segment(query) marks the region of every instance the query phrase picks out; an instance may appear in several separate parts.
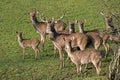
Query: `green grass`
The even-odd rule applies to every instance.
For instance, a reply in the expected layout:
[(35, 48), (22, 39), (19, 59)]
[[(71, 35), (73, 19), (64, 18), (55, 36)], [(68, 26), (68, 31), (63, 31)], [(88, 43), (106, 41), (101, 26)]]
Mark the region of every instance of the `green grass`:
[[(34, 52), (32, 49), (28, 48), (26, 51), (26, 59), (22, 61), (22, 49), (18, 46), (16, 31), (20, 31), (23, 32), (23, 36), (26, 38), (30, 38), (32, 37), (36, 38), (40, 40), (40, 37), (35, 31), (29, 17), (28, 12), (35, 9), (39, 11), (38, 19), (40, 19), (40, 16), (43, 15), (49, 19), (53, 17), (57, 19), (58, 18), (65, 12), (66, 15), (63, 19), (64, 22), (67, 22), (68, 20), (73, 21), (77, 19), (78, 20), (82, 20), (86, 19), (87, 21), (85, 25), (85, 29), (87, 30), (96, 29), (101, 29), (105, 27), (102, 16), (98, 13), (103, 10), (106, 14), (110, 11), (107, 9), (111, 7), (105, 7), (103, 3), (104, 3), (104, 0), (68, 0), (70, 1), (64, 0), (58, 0), (60, 1), (54, 0), (1, 0), (0, 3), (0, 31), (0, 80), (76, 80), (76, 69), (74, 64), (69, 61), (65, 62), (66, 67), (60, 71), (59, 66), (59, 62), (60, 62), (59, 58), (59, 54), (57, 54), (57, 56), (54, 60), (53, 53), (53, 45), (51, 41), (47, 38), (47, 40), (45, 46), (45, 50), (44, 52), (40, 52), (39, 57), (41, 57), (41, 59), (37, 60), (34, 59)], [(111, 58), (112, 55), (109, 55), (108, 59), (102, 59), (102, 67), (101, 76), (97, 76), (94, 68), (93, 65), (89, 64), (89, 69), (82, 75), (84, 76), (77, 78), (80, 80), (106, 80), (108, 76), (108, 68)], [(120, 6), (116, 6), (117, 3), (118, 5), (119, 0), (108, 0), (108, 5), (112, 5), (111, 8), (111, 12), (115, 13), (117, 11), (120, 9)], [(103, 46), (99, 49), (104, 53), (104, 50)], [(76, 31), (78, 31), (77, 25), (76, 27)], [(113, 53), (111, 49), (110, 54)], [(65, 53), (65, 60), (67, 55)]]

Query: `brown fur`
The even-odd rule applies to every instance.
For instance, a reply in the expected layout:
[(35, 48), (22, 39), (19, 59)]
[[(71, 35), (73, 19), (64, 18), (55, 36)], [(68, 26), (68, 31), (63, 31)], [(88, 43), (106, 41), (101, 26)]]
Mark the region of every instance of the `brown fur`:
[(101, 68), (100, 67), (100, 62), (102, 57), (100, 52), (97, 50), (93, 49), (80, 51), (81, 50), (73, 51), (72, 52), (71, 45), (71, 40), (65, 40), (65, 49), (72, 62), (76, 65), (77, 75), (78, 75), (80, 71), (81, 74), (81, 69), (82, 71), (81, 66), (83, 64), (93, 63), (94, 67), (95, 66), (97, 74), (99, 75), (100, 73)]
[(72, 47), (78, 47), (82, 50), (84, 50), (86, 48), (87, 42), (88, 37), (85, 35), (81, 33), (77, 33), (67, 34), (60, 34), (55, 31), (54, 27), (54, 23), (48, 23), (48, 26), (47, 26), (49, 29), (48, 28), (49, 32), (50, 38), (53, 42), (54, 46), (59, 50), (59, 52), (61, 63), (60, 67), (62, 67), (60, 68), (64, 67), (64, 60), (63, 47), (65, 46), (64, 39), (63, 38), (67, 39), (71, 39), (72, 41)]
[[(47, 23), (42, 21), (43, 22), (40, 22), (38, 21), (36, 16), (38, 13), (38, 11), (31, 11), (29, 14), (31, 20), (34, 27), (37, 32), (37, 34), (38, 32), (41, 37), (42, 47), (43, 49), (44, 46), (44, 42), (45, 44), (47, 29), (46, 31), (47, 27)], [(65, 28), (65, 24), (64, 26), (65, 22), (64, 24), (61, 20), (58, 20), (56, 23), (55, 29), (58, 31), (64, 30)]]
[(30, 47), (32, 47), (35, 52), (35, 59), (37, 59), (37, 57), (39, 50), (38, 46), (39, 46), (40, 41), (36, 39), (32, 38), (34, 39), (23, 39), (22, 37), (22, 33), (20, 32), (16, 32), (18, 37), (18, 42), (20, 46), (23, 50), (23, 60), (25, 57), (25, 48)]
[(84, 25), (83, 27), (84, 23), (85, 22), (82, 22), (78, 21), (77, 23), (79, 27), (81, 33), (86, 33), (84, 34), (88, 35), (89, 39), (91, 40), (93, 44), (95, 49), (98, 50), (100, 48), (101, 44), (103, 44), (106, 52), (105, 54), (105, 58), (107, 56), (109, 49), (109, 44), (107, 42), (108, 37), (109, 37), (107, 33), (103, 31), (98, 30), (84, 31)]

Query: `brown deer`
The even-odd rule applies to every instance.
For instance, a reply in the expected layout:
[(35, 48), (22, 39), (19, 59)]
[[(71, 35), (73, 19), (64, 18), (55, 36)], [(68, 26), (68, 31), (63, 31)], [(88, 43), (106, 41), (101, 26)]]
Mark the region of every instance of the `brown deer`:
[[(76, 23), (68, 21), (68, 24), (69, 30), (57, 31), (58, 34), (70, 34), (75, 33), (75, 26), (74, 28), (75, 24)], [(57, 49), (54, 45), (54, 57), (56, 57), (56, 51)]]
[(109, 36), (110, 40), (118, 44), (119, 42), (120, 44), (120, 35), (115, 33), (113, 33), (109, 34)]
[(68, 21), (68, 27), (69, 29), (68, 30), (56, 31), (57, 33), (62, 34), (68, 34), (75, 33), (75, 23), (73, 22)]
[(104, 18), (105, 23), (106, 27), (106, 29), (112, 29), (113, 31), (114, 28), (113, 21), (112, 17), (109, 16), (104, 14), (105, 13), (101, 12), (100, 13)]
[[(42, 49), (44, 46), (44, 42), (45, 44), (47, 29), (46, 31), (47, 25), (47, 23), (43, 21), (40, 22), (38, 21), (36, 15), (37, 17), (38, 11), (32, 11), (28, 13), (30, 14), (29, 15), (33, 25), (37, 33), (39, 33), (39, 34), (41, 37)], [(64, 30), (66, 26), (65, 23), (64, 24), (62, 20), (58, 20), (58, 22), (57, 20), (55, 25), (57, 25), (55, 27), (56, 31), (60, 31)]]
[(73, 63), (76, 65), (77, 75), (78, 76), (80, 71), (81, 74), (82, 67), (81, 69), (82, 64), (85, 64), (92, 63), (96, 69), (97, 74), (99, 75), (101, 70), (100, 66), (101, 60), (102, 57), (100, 52), (97, 50), (93, 49), (80, 51), (81, 50), (73, 51), (72, 52), (71, 40), (65, 40), (65, 50)]
[(36, 39), (32, 38), (34, 39), (23, 39), (22, 34), (22, 32), (15, 32), (17, 33), (18, 41), (18, 42), (20, 46), (23, 50), (23, 60), (25, 57), (25, 49), (28, 47), (32, 47), (35, 52), (35, 59), (37, 59), (37, 57), (39, 50), (38, 46), (39, 46), (40, 41)]
[(91, 41), (95, 49), (98, 50), (100, 48), (101, 44), (103, 44), (106, 52), (105, 55), (106, 58), (109, 50), (109, 44), (107, 42), (108, 37), (109, 37), (107, 33), (103, 31), (97, 30), (98, 29), (94, 30), (86, 31), (84, 29), (84, 25), (85, 21), (77, 21), (76, 19), (76, 24), (78, 24), (80, 33), (84, 33), (89, 37), (89, 41)]
[[(49, 36), (53, 43), (55, 47), (59, 50), (60, 60), (61, 64), (60, 62), (60, 68), (64, 67), (64, 59), (63, 48), (65, 45), (63, 38), (68, 39), (72, 39), (72, 47), (78, 47), (82, 50), (84, 50), (86, 47), (87, 43), (88, 39), (87, 41), (88, 37), (87, 36), (81, 33), (77, 33), (67, 34), (63, 34), (57, 33), (54, 27), (54, 22), (50, 23), (47, 23), (47, 28), (49, 29), (47, 29), (49, 33)], [(74, 39), (71, 38), (74, 37)]]

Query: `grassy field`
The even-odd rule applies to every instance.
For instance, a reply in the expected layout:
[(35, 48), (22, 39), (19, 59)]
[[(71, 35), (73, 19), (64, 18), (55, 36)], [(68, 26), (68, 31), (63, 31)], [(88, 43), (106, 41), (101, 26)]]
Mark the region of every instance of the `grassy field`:
[[(36, 38), (40, 40), (40, 37), (35, 31), (29, 17), (28, 12), (32, 10), (38, 10), (40, 14), (37, 16), (39, 20), (41, 15), (42, 15), (48, 18), (49, 19), (53, 17), (57, 19), (58, 18), (64, 13), (66, 14), (64, 18), (63, 19), (64, 22), (78, 20), (82, 20), (86, 19), (85, 29), (87, 30), (96, 29), (102, 29), (106, 26), (104, 24), (103, 17), (98, 12), (103, 11), (107, 14), (109, 14), (109, 8), (111, 8), (111, 12), (114, 13), (120, 9), (120, 6), (117, 5), (120, 4), (119, 0), (68, 0), (18, 0), (1, 0), (0, 3), (0, 80), (76, 80), (76, 69), (74, 64), (69, 61), (65, 61), (65, 68), (61, 70), (59, 68), (59, 55), (58, 53), (56, 58), (53, 57), (53, 45), (51, 41), (47, 38), (47, 40), (45, 46), (45, 51), (41, 52), (40, 51), (39, 57), (41, 57), (41, 59), (37, 60), (34, 59), (34, 52), (32, 49), (28, 48), (26, 51), (26, 56), (24, 61), (22, 58), (22, 49), (18, 46), (16, 31), (20, 31), (23, 32), (23, 36), (26, 38), (32, 38), (32, 37)], [(90, 63), (88, 68), (83, 75), (78, 78), (80, 80), (107, 80), (108, 74), (108, 68), (111, 58), (112, 54), (112, 50), (110, 50), (109, 54), (110, 54), (108, 58), (106, 59), (102, 59), (102, 68), (101, 75), (98, 77), (92, 64), (91, 65)], [(100, 49), (104, 54), (104, 49), (102, 45)], [(111, 5), (109, 6), (106, 7), (105, 4)], [(77, 25), (76, 27), (76, 31), (78, 31)], [(65, 60), (67, 56), (65, 52)]]

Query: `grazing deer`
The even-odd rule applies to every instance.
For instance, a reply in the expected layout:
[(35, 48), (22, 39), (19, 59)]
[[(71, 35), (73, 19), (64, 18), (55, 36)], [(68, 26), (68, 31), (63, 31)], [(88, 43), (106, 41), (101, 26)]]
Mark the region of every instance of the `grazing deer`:
[[(84, 50), (86, 47), (87, 43), (88, 39), (87, 41), (88, 37), (87, 36), (81, 33), (77, 33), (67, 34), (63, 34), (57, 33), (54, 27), (54, 22), (50, 23), (48, 21), (47, 26), (48, 29), (47, 29), (49, 33), (49, 36), (53, 43), (55, 47), (59, 50), (60, 60), (61, 64), (60, 62), (60, 68), (64, 67), (64, 59), (63, 48), (65, 45), (63, 38), (68, 39), (72, 39), (72, 47), (78, 47), (82, 50)], [(71, 38), (74, 37), (74, 39)]]
[(107, 33), (103, 31), (98, 30), (96, 29), (97, 30), (84, 31), (84, 22), (86, 21), (80, 22), (82, 21), (77, 21), (76, 19), (76, 24), (78, 24), (80, 33), (85, 33), (89, 38), (89, 42), (90, 40), (93, 44), (95, 49), (98, 50), (101, 44), (103, 44), (106, 52), (105, 55), (106, 58), (109, 50), (109, 44), (107, 42), (108, 37), (109, 37)]
[(40, 41), (36, 39), (32, 38), (34, 39), (23, 39), (22, 34), (22, 32), (16, 32), (18, 37), (18, 42), (20, 46), (23, 50), (23, 60), (25, 57), (25, 48), (30, 47), (32, 47), (35, 52), (35, 59), (37, 59), (37, 57), (39, 50), (38, 46), (39, 46)]
[[(29, 14), (31, 20), (34, 27), (37, 32), (37, 34), (38, 32), (41, 37), (42, 49), (44, 46), (44, 42), (45, 44), (47, 30), (45, 29), (47, 29), (47, 25), (46, 21), (42, 21), (40, 22), (38, 21), (36, 16), (38, 13), (38, 11), (31, 11)], [(58, 20), (58, 22), (57, 20), (55, 25), (57, 25), (55, 27), (56, 31), (60, 31), (64, 30), (66, 26), (65, 23), (64, 24), (62, 20)]]
[(85, 64), (92, 63), (96, 69), (97, 74), (99, 75), (101, 70), (100, 66), (101, 58), (102, 58), (101, 53), (97, 50), (93, 49), (89, 50), (85, 50), (81, 51), (80, 50), (74, 51), (72, 51), (71, 40), (65, 40), (65, 50), (73, 63), (76, 65), (77, 75), (78, 76), (80, 71), (81, 74), (82, 67), (81, 69), (82, 64)]

